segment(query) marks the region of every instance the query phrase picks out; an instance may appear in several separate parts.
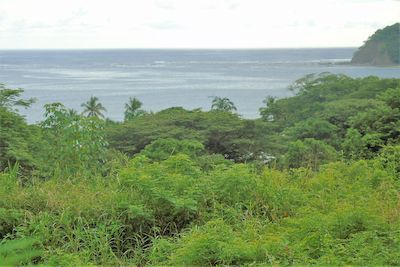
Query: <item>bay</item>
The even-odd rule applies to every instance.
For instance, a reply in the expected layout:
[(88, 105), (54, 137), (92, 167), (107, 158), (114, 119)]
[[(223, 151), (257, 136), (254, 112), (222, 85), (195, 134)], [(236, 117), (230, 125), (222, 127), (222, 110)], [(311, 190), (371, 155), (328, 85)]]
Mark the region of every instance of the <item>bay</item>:
[(92, 96), (97, 96), (107, 110), (106, 117), (115, 120), (122, 120), (124, 105), (130, 97), (136, 97), (143, 102), (143, 108), (154, 112), (170, 107), (181, 106), (187, 109), (201, 108), (206, 111), (210, 109), (212, 99), (216, 96), (227, 97), (235, 103), (239, 114), (246, 118), (258, 118), (259, 108), (263, 106), (262, 102), (267, 96), (286, 97), (293, 94), (286, 88), (296, 80), (307, 74), (325, 72), (340, 73), (354, 77), (363, 77), (371, 75), (382, 77), (400, 77), (400, 69), (396, 67), (354, 66), (348, 64), (356, 48), (313, 48), (309, 49), (251, 49), (247, 50), (211, 49), (194, 50), (188, 49), (139, 49), (97, 50), (0, 50), (0, 82), (11, 88), (21, 88), (25, 90), (24, 97), (33, 97), (38, 100), (30, 109), (21, 111), (30, 123), (40, 121), (43, 117), (43, 105), (52, 102), (61, 102), (68, 107), (81, 111), (80, 105)]

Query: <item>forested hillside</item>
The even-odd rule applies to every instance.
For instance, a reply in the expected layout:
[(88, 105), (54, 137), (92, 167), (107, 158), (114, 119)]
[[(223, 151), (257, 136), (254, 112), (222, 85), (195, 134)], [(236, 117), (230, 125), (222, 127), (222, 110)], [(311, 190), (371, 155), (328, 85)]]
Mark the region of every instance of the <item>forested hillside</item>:
[(364, 45), (359, 48), (355, 53), (353, 57), (351, 62), (357, 64), (387, 65), (400, 64), (400, 23), (397, 23), (378, 30), (371, 36), (365, 41)]
[(227, 98), (214, 98), (211, 111), (191, 110), (175, 107), (155, 113), (143, 110), (137, 98), (127, 100), (124, 123), (106, 119), (106, 110), (95, 96), (82, 105), (82, 113), (67, 108), (60, 103), (46, 104), (43, 122), (29, 126), (17, 109), (28, 108), (34, 99), (21, 99), (22, 90), (0, 87), (0, 264), (14, 265), (35, 263), (52, 266), (105, 265), (143, 266), (282, 265), (400, 265), (400, 79), (383, 79), (375, 77), (357, 78), (324, 73), (304, 77), (291, 86), (294, 96), (282, 99), (267, 97), (260, 109), (261, 119), (244, 119), (236, 113), (235, 105)]

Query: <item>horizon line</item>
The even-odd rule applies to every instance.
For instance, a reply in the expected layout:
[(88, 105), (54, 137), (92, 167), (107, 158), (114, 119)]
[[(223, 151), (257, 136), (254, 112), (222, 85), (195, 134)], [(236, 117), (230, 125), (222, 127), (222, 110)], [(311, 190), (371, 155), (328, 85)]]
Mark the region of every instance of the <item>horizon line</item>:
[(315, 47), (309, 46), (311, 47), (239, 47), (180, 47), (152, 47), (148, 48), (144, 47), (120, 47), (122, 48), (114, 47), (88, 48), (81, 48), (77, 47), (69, 48), (0, 48), (0, 51), (34, 51), (55, 50), (53, 51), (62, 50), (276, 50), (283, 49), (287, 50), (294, 49), (292, 50), (301, 49), (325, 49), (344, 48), (342, 49), (349, 48), (358, 48), (358, 46), (323, 46)]

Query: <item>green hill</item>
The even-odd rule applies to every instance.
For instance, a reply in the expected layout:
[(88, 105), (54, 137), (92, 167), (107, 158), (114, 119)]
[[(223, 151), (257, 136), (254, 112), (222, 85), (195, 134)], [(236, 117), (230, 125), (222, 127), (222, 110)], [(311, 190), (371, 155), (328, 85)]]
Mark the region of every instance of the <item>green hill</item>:
[(351, 62), (355, 64), (387, 65), (400, 64), (400, 22), (395, 24), (378, 30), (371, 36), (368, 39), (354, 54)]

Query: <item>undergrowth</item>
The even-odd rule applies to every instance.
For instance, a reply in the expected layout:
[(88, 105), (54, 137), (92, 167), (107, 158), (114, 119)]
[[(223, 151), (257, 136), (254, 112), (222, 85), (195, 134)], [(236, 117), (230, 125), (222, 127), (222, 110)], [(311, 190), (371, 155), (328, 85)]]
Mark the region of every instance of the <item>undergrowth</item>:
[[(5, 240), (13, 239), (14, 244), (25, 250), (33, 239), (41, 253), (33, 249), (23, 257), (37, 263), (62, 266), (92, 265), (169, 265), (178, 266), (235, 265), (400, 265), (400, 210), (399, 191), (400, 183), (393, 166), (381, 159), (348, 163), (338, 162), (322, 166), (318, 172), (303, 168), (281, 171), (249, 164), (232, 164), (228, 161), (222, 161), (210, 168), (202, 168), (195, 155), (176, 154), (165, 159), (152, 159), (144, 155), (138, 155), (110, 177), (83, 177), (79, 179), (66, 179), (36, 180), (29, 183), (21, 183), (15, 174), (15, 170), (0, 174), (0, 236)], [(6, 263), (9, 256), (3, 257), (12, 241), (8, 241), (0, 245), (0, 260)]]

